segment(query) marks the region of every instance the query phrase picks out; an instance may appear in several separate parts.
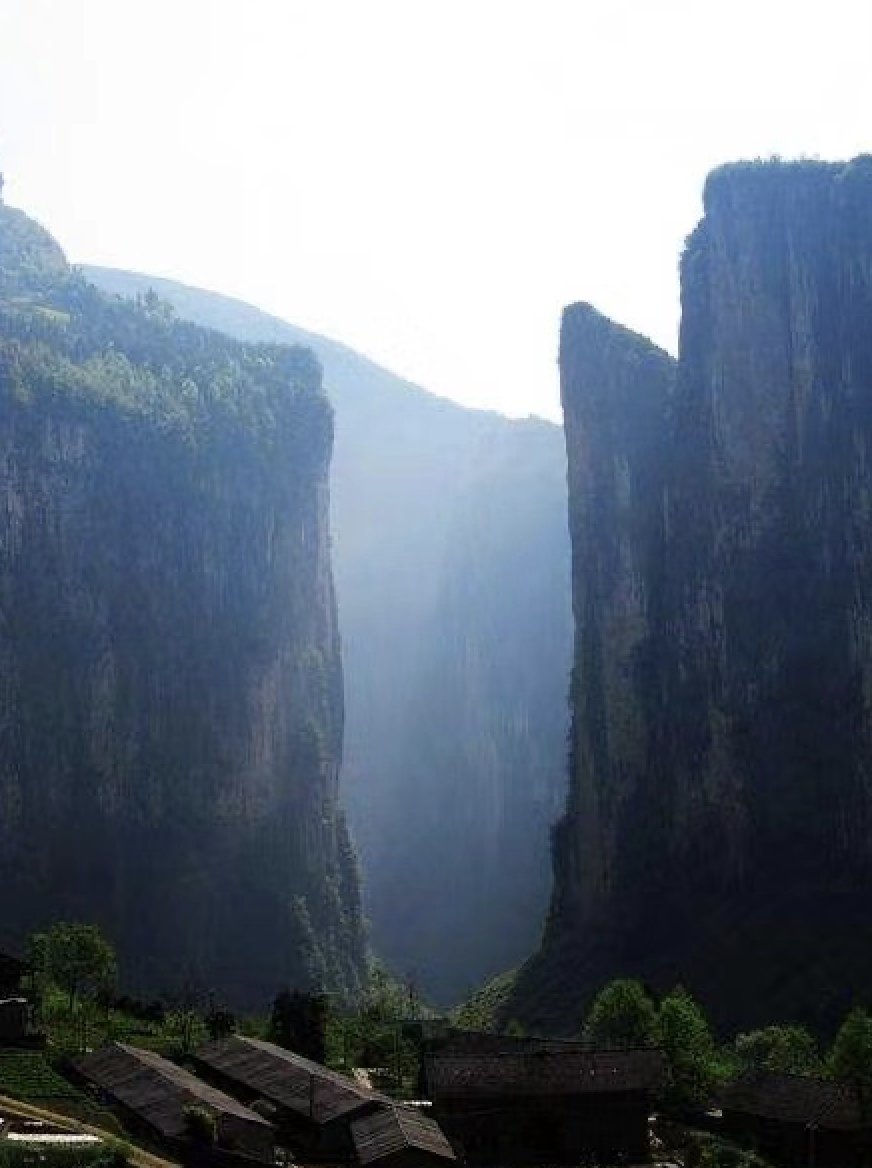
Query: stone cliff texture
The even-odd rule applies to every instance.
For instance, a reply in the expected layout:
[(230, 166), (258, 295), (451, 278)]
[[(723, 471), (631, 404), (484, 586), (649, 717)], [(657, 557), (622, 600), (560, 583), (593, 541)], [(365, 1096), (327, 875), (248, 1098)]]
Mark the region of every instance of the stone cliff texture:
[(518, 965), (537, 944), (550, 889), (549, 830), (565, 801), (566, 694), (572, 645), (565, 447), (561, 429), (544, 421), (511, 419), (462, 407), (421, 390), (334, 341), (308, 333), (238, 301), (153, 277), (104, 269), (87, 269), (98, 286), (127, 296), (144, 295), (151, 287), (183, 317), (248, 340), (304, 342), (318, 355), (336, 418), (336, 445), (331, 471), (333, 558), (339, 603), (347, 713), (342, 786), (362, 863), (373, 946), (400, 976), (409, 975), (433, 1003), (451, 1005), (492, 974)]
[(542, 951), (524, 970), (512, 1009), (529, 1019), (561, 1030), (576, 1027), (592, 992), (611, 976), (638, 975), (660, 990), (679, 980), (700, 996), (722, 1025), (743, 1026), (795, 1017), (825, 1027), (872, 983), (872, 943), (866, 910), (872, 885), (870, 738), (872, 734), (872, 556), (870, 445), (872, 441), (872, 159), (848, 164), (739, 164), (716, 171), (705, 185), (705, 217), (688, 241), (682, 264), (682, 323), (679, 367), (644, 343), (578, 306), (566, 311), (561, 346), (561, 371), (569, 462), (576, 640), (569, 803), (555, 836), (555, 889)]
[(365, 963), (355, 865), (337, 795), (343, 721), (341, 672), (328, 538), (328, 475), (333, 423), (314, 358), (306, 350), (244, 345), (172, 319), (155, 303), (121, 304), (58, 267), (55, 243), (19, 213), (0, 206), (0, 846), (0, 916), (4, 940), (19, 941), (30, 931), (58, 919), (96, 920), (118, 947), (124, 982), (146, 993), (199, 983), (237, 1004), (262, 1003), (282, 985), (323, 984), (353, 994)]

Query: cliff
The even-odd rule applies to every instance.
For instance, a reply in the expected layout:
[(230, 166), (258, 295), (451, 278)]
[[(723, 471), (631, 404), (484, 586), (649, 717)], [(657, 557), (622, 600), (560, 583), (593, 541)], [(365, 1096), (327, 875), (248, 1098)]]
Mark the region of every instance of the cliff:
[(284, 984), (324, 984), (348, 994), (358, 987), (364, 958), (356, 868), (337, 794), (343, 730), (342, 681), (328, 537), (328, 477), (333, 422), (313, 354), (301, 348), (242, 344), (178, 321), (152, 297), (136, 304), (104, 296), (67, 268), (55, 242), (19, 212), (0, 206), (0, 882), (0, 920), (10, 941), (57, 918), (96, 919), (118, 946), (125, 980), (143, 991), (174, 990), (187, 981), (208, 985), (236, 1004), (260, 1003)]
[(152, 288), (182, 316), (252, 341), (302, 341), (318, 355), (336, 418), (336, 443), (331, 476), (331, 521), (341, 629), (347, 716), (342, 786), (365, 874), (365, 894), (374, 948), (401, 974), (412, 973), (421, 991), (448, 1006), (486, 978), (523, 960), (538, 941), (550, 887), (549, 830), (565, 798), (566, 691), (572, 643), (564, 445), (560, 428), (545, 422), (513, 420), (461, 407), (410, 384), (335, 341), (319, 337), (232, 299), (152, 277), (103, 269), (86, 269), (89, 276), (107, 290), (133, 297)]
[(569, 466), (576, 644), (570, 798), (555, 839), (555, 890), (542, 950), (524, 971), (513, 1008), (524, 1016), (559, 1030), (575, 1027), (598, 984), (617, 975), (639, 975), (660, 990), (679, 980), (701, 997), (721, 1024), (736, 1027), (794, 1017), (825, 1027), (872, 981), (872, 959), (863, 919), (870, 892), (870, 735), (872, 731), (869, 447), (872, 431), (872, 159), (849, 164), (740, 164), (715, 171), (705, 186), (705, 217), (689, 239), (682, 263), (682, 330), (677, 371), (642, 342), (578, 309), (567, 310), (560, 349)]

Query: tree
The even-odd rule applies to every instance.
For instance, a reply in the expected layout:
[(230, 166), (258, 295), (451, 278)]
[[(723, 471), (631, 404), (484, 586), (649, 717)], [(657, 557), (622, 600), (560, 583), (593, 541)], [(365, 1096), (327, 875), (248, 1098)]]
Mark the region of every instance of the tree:
[(658, 1018), (660, 1039), (669, 1065), (671, 1102), (680, 1108), (698, 1108), (706, 1102), (716, 1077), (715, 1044), (708, 1022), (701, 1008), (683, 987), (677, 986), (661, 1003)]
[(116, 957), (113, 947), (104, 937), (97, 926), (72, 922), (61, 922), (54, 925), (46, 932), (32, 935), (28, 947), (31, 959), (38, 974), (57, 984), (68, 996), (70, 1011), (74, 1008), (77, 998), (94, 996), (99, 990), (104, 989), (113, 981), (117, 971)]
[(812, 1075), (820, 1073), (823, 1068), (820, 1054), (814, 1037), (802, 1026), (792, 1024), (788, 1025), (774, 1025), (761, 1029), (740, 1034), (735, 1039), (734, 1048), (742, 1069), (746, 1071), (766, 1071), (789, 1074)]
[(278, 994), (274, 1002), (269, 1031), (270, 1039), (280, 1045), (322, 1064), (326, 1058), (326, 1033), (329, 1008), (327, 995), (284, 990)]
[(640, 982), (630, 979), (618, 979), (603, 988), (595, 998), (583, 1028), (584, 1038), (601, 1047), (631, 1047), (656, 1045), (659, 1039), (657, 1011), (655, 1005)]
[(214, 1114), (207, 1108), (201, 1105), (190, 1104), (183, 1107), (183, 1118), (186, 1136), (191, 1143), (201, 1147), (211, 1147), (216, 1142), (217, 1124)]
[(211, 1039), (217, 1039), (225, 1038), (236, 1031), (236, 1019), (234, 1013), (222, 1008), (213, 1008), (207, 1015), (205, 1021)]
[(829, 1068), (835, 1077), (852, 1081), (859, 1088), (872, 1088), (872, 1022), (865, 1009), (857, 1007), (850, 1011), (835, 1038), (829, 1056)]

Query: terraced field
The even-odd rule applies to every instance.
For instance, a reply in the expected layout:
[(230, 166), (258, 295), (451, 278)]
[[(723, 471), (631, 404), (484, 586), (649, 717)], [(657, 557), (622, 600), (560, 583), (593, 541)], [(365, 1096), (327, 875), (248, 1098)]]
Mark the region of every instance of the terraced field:
[(42, 1053), (35, 1051), (0, 1050), (0, 1093), (20, 1099), (78, 1099), (82, 1096), (70, 1083), (53, 1070)]

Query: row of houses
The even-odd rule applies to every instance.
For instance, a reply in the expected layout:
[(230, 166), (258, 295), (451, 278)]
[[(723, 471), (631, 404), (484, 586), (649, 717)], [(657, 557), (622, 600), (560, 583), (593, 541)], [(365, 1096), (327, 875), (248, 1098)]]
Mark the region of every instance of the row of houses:
[(363, 1168), (449, 1168), (459, 1158), (473, 1164), (574, 1164), (584, 1159), (635, 1160), (648, 1158), (648, 1120), (653, 1092), (662, 1084), (665, 1068), (659, 1051), (592, 1051), (577, 1044), (485, 1040), (480, 1047), (449, 1046), (427, 1057), (425, 1071), (432, 1107), (426, 1111), (399, 1102), (292, 1052), (258, 1039), (236, 1035), (204, 1045), (191, 1058), (192, 1073), (148, 1051), (116, 1043), (79, 1060), (75, 1070), (123, 1112), (126, 1124), (141, 1135), (157, 1137), (164, 1145), (189, 1147), (199, 1128), (192, 1113), (204, 1112), (211, 1118), (210, 1149), (213, 1158), (272, 1162), (278, 1145), (305, 1162), (356, 1163)]
[[(304, 1162), (356, 1163), (365, 1168), (447, 1168), (457, 1159), (455, 1151), (434, 1119), (360, 1085), (342, 1075), (273, 1044), (246, 1037), (234, 1036), (198, 1049), (191, 1061), (196, 1074), (152, 1052), (120, 1043), (111, 1044), (77, 1061), (74, 1073), (97, 1089), (103, 1101), (116, 1106), (128, 1130), (187, 1159), (194, 1153), (213, 1164), (276, 1163), (276, 1147), (282, 1147)], [(207, 1143), (203, 1139), (203, 1116), (210, 1126)]]

